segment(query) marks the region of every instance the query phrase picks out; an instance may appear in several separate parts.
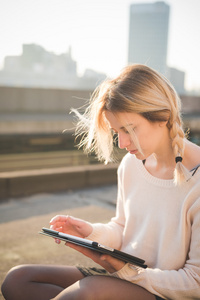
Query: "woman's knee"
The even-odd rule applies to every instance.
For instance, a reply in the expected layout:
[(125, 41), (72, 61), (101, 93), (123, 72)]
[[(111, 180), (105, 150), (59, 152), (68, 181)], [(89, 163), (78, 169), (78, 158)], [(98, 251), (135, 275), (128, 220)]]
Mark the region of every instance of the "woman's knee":
[(76, 283), (78, 286), (78, 290), (80, 294), (80, 298), (76, 298), (78, 299), (85, 300), (94, 300), (98, 299), (97, 295), (101, 293), (101, 291), (99, 291), (99, 286), (95, 284), (97, 281), (97, 277), (100, 279), (103, 277), (99, 276), (88, 276), (82, 279), (77, 283)]
[(18, 287), (19, 287), (21, 281), (22, 284), (26, 281), (28, 280), (29, 267), (26, 265), (21, 265), (19, 266), (13, 267), (7, 274), (3, 282), (1, 287), (2, 293), (7, 300), (7, 298), (10, 299), (6, 296), (8, 295), (15, 290), (15, 286)]
[(97, 298), (97, 294), (98, 292), (94, 289), (92, 277), (94, 276), (89, 276), (81, 279), (65, 289), (58, 295), (54, 298), (52, 299), (56, 300), (67, 299), (71, 299), (70, 296), (73, 299), (90, 300), (96, 300)]

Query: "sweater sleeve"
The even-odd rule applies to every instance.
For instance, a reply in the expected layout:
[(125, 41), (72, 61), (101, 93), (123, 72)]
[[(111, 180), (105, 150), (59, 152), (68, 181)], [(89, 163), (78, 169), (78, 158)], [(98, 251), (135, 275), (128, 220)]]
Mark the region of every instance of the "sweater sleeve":
[(91, 234), (87, 237), (88, 239), (93, 240), (105, 245), (116, 249), (120, 249), (121, 247), (123, 234), (125, 219), (123, 201), (123, 190), (121, 184), (121, 176), (122, 171), (120, 166), (119, 165), (118, 172), (118, 189), (117, 198), (116, 213), (115, 217), (113, 217), (109, 223), (105, 224), (98, 223), (92, 224), (93, 230)]
[(200, 199), (198, 199), (192, 207), (190, 213), (190, 221), (192, 225), (192, 234), (191, 239), (190, 248), (187, 259), (184, 266), (178, 270), (164, 270), (148, 268), (146, 269), (141, 268), (128, 264), (123, 268), (119, 271), (111, 275), (116, 277), (130, 281), (146, 289), (150, 292), (166, 299), (179, 300), (191, 300), (200, 299), (200, 240), (199, 236), (200, 224)]

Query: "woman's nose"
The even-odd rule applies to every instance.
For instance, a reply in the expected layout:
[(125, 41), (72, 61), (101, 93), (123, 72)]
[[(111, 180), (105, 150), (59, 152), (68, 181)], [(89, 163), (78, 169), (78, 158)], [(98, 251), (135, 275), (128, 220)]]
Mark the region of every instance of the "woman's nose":
[(129, 134), (125, 133), (119, 133), (118, 136), (118, 147), (121, 149), (127, 148), (130, 144), (131, 143)]

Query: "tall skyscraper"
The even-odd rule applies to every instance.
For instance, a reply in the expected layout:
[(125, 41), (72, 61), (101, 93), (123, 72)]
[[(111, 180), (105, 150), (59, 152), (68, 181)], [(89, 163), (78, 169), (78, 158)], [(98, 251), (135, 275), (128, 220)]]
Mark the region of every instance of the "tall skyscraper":
[(138, 4), (132, 4), (130, 7), (129, 39), (129, 44), (128, 63), (141, 63), (149, 66), (166, 75), (167, 48), (168, 46), (168, 36), (169, 14), (170, 8), (166, 3), (161, 1), (161, 2)]

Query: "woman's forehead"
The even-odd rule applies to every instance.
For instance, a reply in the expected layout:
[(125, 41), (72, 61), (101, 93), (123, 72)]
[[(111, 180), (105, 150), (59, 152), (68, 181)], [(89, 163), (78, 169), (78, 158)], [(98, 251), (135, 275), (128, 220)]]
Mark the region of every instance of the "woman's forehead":
[(126, 127), (131, 126), (141, 118), (143, 117), (138, 114), (134, 113), (123, 112), (113, 113), (109, 111), (106, 111), (105, 114), (105, 116), (107, 120), (110, 124), (110, 125), (115, 124), (119, 126), (120, 127)]

